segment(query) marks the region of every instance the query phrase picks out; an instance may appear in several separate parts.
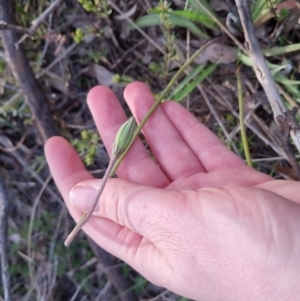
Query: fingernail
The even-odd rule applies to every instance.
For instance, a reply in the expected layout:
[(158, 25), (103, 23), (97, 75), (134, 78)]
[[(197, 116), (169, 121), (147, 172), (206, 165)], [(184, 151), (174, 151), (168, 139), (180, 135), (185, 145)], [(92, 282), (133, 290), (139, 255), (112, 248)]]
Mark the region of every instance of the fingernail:
[[(90, 209), (94, 201), (95, 195), (96, 197), (97, 189), (92, 186), (76, 185), (71, 191), (69, 195), (70, 202), (79, 210), (84, 212), (88, 212)], [(96, 206), (94, 211), (97, 212), (99, 211), (99, 202)]]

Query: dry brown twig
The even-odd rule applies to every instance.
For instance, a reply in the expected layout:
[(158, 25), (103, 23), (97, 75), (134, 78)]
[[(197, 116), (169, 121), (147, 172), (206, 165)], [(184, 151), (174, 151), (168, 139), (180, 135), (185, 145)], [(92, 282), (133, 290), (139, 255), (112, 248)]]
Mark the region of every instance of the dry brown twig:
[(267, 65), (258, 43), (255, 33), (254, 26), (251, 17), (249, 5), (248, 1), (242, 0), (236, 0), (237, 9), (239, 14), (240, 20), (243, 27), (245, 38), (245, 45), (246, 51), (253, 63), (253, 68), (258, 79), (265, 92), (272, 109), (275, 120), (281, 130), (283, 137), (282, 141), (283, 147), (287, 154), (291, 165), (293, 166), (297, 175), (298, 179), (300, 179), (300, 167), (291, 148), (289, 141), (289, 135), (300, 153), (300, 127), (295, 117), (297, 110), (287, 110), (281, 97), (278, 91), (274, 80)]
[(15, 44), (16, 48), (18, 48), (21, 43), (28, 37), (32, 37), (35, 33), (39, 26), (44, 22), (48, 15), (54, 11), (56, 7), (61, 4), (62, 0), (57, 0), (53, 2), (52, 2), (46, 10), (37, 18), (30, 23), (32, 24), (30, 28), (26, 28), (18, 25), (6, 22), (2, 20), (0, 22), (0, 30), (12, 30), (23, 35)]
[(133, 286), (130, 280), (122, 276), (122, 267), (118, 265), (119, 261), (114, 257), (106, 251), (97, 245), (94, 241), (89, 238), (88, 240), (90, 244), (92, 250), (99, 262), (102, 270), (106, 273), (116, 291), (117, 291), (120, 301), (134, 301), (138, 300), (137, 296), (132, 288)]
[(122, 11), (119, 7), (112, 2), (113, 1), (108, 0), (109, 5), (128, 21), (128, 23), (129, 23), (139, 32), (154, 46), (164, 55), (166, 55), (166, 53), (158, 43), (157, 43), (138, 26), (123, 12)]
[(32, 36), (33, 36), (40, 25), (44, 22), (48, 15), (52, 12), (61, 4), (62, 0), (57, 0), (53, 2), (52, 2), (44, 12), (37, 18), (30, 23), (32, 24), (31, 26), (19, 40), (15, 43), (15, 47), (18, 48), (19, 46), (27, 37)]
[(1, 265), (1, 269), (2, 285), (4, 293), (4, 301), (11, 301), (10, 284), (10, 278), (8, 269), (9, 267), (8, 263), (7, 252), (8, 240), (7, 235), (9, 208), (9, 203), (6, 191), (5, 184), (3, 177), (0, 171), (0, 247)]
[[(51, 116), (51, 114), (47, 104), (45, 94), (40, 84), (36, 79), (24, 52), (23, 48), (16, 49), (15, 45), (18, 39), (18, 36), (16, 32), (11, 30), (2, 30), (1, 33), (2, 41), (5, 51), (6, 59), (15, 78), (24, 93), (25, 99), (31, 110), (33, 117), (35, 120), (39, 133), (43, 141), (45, 141), (50, 137), (58, 134), (58, 131)], [(0, 20), (8, 24), (16, 24), (15, 20), (14, 1), (0, 0)]]
[(8, 153), (16, 151), (23, 143), (26, 137), (26, 132), (17, 143), (15, 146), (7, 148), (3, 147), (0, 144), (0, 149), (3, 153), (4, 152)]
[[(267, 145), (272, 148), (275, 152), (275, 153), (279, 154), (282, 158), (287, 159), (287, 157), (283, 150), (279, 149), (278, 148), (271, 140), (262, 133), (254, 126), (248, 120), (249, 117), (255, 113), (253, 112), (250, 114), (245, 116), (244, 121), (245, 125), (257, 136)], [(214, 89), (215, 93), (214, 93), (210, 90), (208, 88), (204, 87), (205, 91), (218, 101), (221, 105), (222, 103), (222, 99), (226, 105), (226, 108), (230, 110), (233, 116), (234, 116), (239, 119), (239, 113), (235, 111), (231, 104), (228, 101), (212, 84), (212, 88)], [(230, 137), (235, 135), (235, 131), (234, 129), (234, 133), (230, 133)]]
[(25, 34), (30, 35), (29, 29), (27, 28), (22, 27), (14, 24), (10, 24), (1, 20), (0, 23), (0, 30), (11, 30), (16, 31), (16, 32)]
[[(33, 170), (24, 157), (24, 154), (19, 153), (18, 150), (16, 150), (10, 153), (10, 154), (18, 163), (23, 169), (23, 171), (28, 172), (33, 179), (42, 186), (43, 186), (44, 182), (44, 178), (43, 180), (40, 175)], [(9, 139), (5, 136), (4, 135), (0, 135), (0, 146), (6, 149), (10, 149), (14, 146), (13, 145)], [(61, 204), (63, 204), (62, 201), (53, 190), (48, 187), (46, 187), (46, 192), (56, 201)]]
[(201, 94), (204, 100), (210, 111), (214, 117), (217, 122), (219, 126), (223, 132), (228, 142), (231, 143), (233, 149), (236, 154), (240, 156), (240, 153), (235, 143), (231, 138), (224, 125), (222, 121), (214, 107), (210, 101), (207, 94), (204, 89), (203, 85), (199, 84), (197, 87)]

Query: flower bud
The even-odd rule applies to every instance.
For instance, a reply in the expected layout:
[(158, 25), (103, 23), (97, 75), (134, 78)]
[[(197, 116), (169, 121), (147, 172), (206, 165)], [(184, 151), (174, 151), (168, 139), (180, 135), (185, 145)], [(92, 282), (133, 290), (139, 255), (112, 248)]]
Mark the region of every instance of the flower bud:
[(113, 146), (112, 155), (118, 158), (122, 155), (132, 141), (134, 133), (137, 127), (137, 125), (134, 118), (132, 117), (129, 119), (121, 126), (116, 135)]

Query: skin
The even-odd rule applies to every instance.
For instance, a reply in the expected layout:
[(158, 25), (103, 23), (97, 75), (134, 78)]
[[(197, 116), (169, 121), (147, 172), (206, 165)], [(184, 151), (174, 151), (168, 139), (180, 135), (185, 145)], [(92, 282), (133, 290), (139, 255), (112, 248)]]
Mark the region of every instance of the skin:
[[(184, 108), (175, 102), (165, 102), (154, 113), (144, 127), (143, 132), (158, 163), (150, 158), (140, 139), (135, 142), (117, 171), (119, 179), (109, 179), (94, 214), (83, 229), (94, 241), (109, 252), (125, 261), (153, 283), (167, 288), (181, 295), (198, 300), (300, 300), (300, 262), (299, 258), (300, 242), (300, 183), (292, 181), (277, 180), (246, 166), (243, 161), (224, 146), (220, 140)], [(54, 179), (73, 218), (78, 221), (83, 212), (87, 212), (102, 180), (95, 180), (85, 168), (77, 154), (67, 141), (59, 137), (53, 137), (46, 142), (45, 153)], [(107, 87), (97, 86), (88, 93), (88, 104), (105, 146), (110, 154), (117, 129), (125, 122), (126, 117), (113, 93)], [(155, 100), (145, 84), (136, 82), (125, 87), (124, 96), (135, 118), (140, 121)]]

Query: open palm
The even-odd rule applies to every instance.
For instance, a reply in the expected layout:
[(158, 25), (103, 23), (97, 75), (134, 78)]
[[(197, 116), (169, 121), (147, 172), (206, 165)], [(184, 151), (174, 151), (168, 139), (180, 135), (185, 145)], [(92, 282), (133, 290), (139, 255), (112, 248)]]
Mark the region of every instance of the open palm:
[[(94, 215), (84, 227), (84, 231), (103, 248), (127, 262), (152, 282), (185, 296), (199, 300), (290, 300), (299, 298), (300, 263), (297, 256), (300, 245), (300, 184), (296, 182), (275, 180), (246, 166), (244, 162), (224, 146), (219, 139), (179, 104), (165, 101), (154, 113), (144, 127), (143, 132), (149, 144), (155, 160), (151, 158), (139, 139), (135, 142), (117, 171), (119, 179), (109, 179)], [(73, 148), (63, 138), (55, 137), (47, 142), (45, 149), (52, 174), (70, 212), (77, 222), (83, 211), (88, 211), (101, 180), (95, 180), (86, 170)], [(109, 153), (116, 133), (126, 117), (113, 93), (106, 87), (100, 86), (91, 90), (88, 96), (88, 103), (99, 131)], [(136, 120), (140, 121), (155, 101), (148, 88), (143, 83), (132, 83), (125, 88), (124, 96)]]

